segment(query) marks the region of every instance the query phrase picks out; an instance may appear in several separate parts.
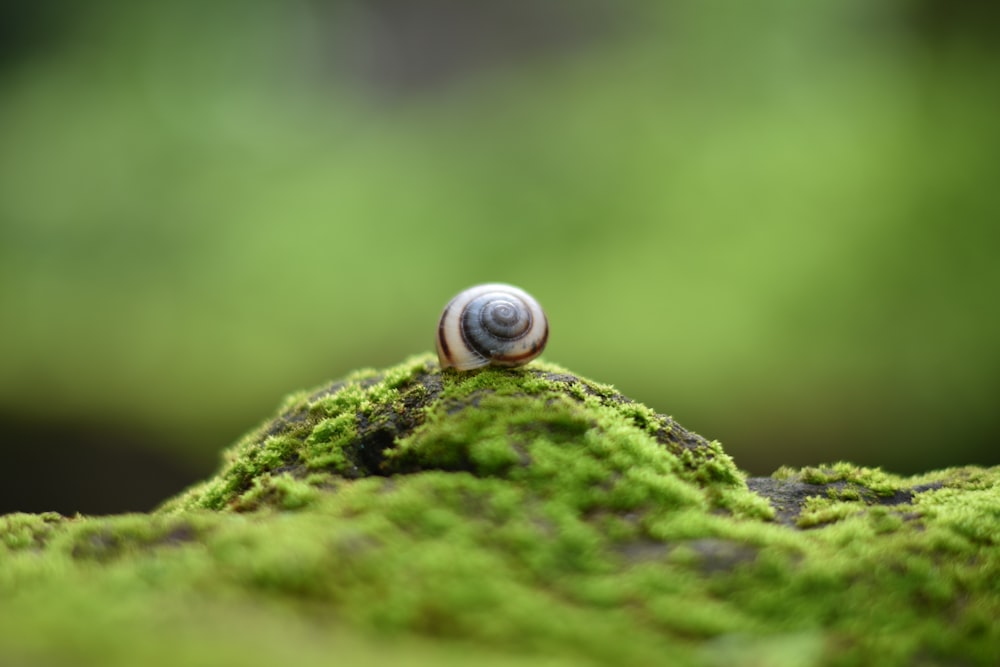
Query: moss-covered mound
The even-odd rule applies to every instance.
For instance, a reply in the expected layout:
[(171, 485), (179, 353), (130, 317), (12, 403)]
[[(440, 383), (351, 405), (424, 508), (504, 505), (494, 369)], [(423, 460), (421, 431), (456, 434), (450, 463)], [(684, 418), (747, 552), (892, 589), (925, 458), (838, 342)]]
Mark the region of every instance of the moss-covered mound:
[(611, 389), (539, 362), (524, 368), (442, 373), (428, 356), (382, 372), (366, 371), (316, 391), (291, 396), (277, 415), (229, 449), (219, 474), (146, 515), (65, 518), (55, 514), (0, 516), (0, 664), (179, 664), (196, 659), (216, 665), (323, 664), (690, 664), (695, 665), (998, 664), (1000, 651), (1000, 469), (953, 469), (907, 479), (844, 464), (778, 472), (770, 478), (746, 479), (722, 449)]

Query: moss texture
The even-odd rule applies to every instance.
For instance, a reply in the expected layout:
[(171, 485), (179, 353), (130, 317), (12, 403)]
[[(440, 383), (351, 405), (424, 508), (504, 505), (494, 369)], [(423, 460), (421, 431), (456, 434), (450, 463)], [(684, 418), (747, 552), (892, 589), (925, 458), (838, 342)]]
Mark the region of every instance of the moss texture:
[(717, 665), (998, 664), (1000, 656), (1000, 469), (961, 468), (906, 479), (841, 463), (747, 479), (721, 448), (617, 392), (546, 363), (469, 373), (443, 372), (426, 355), (381, 372), (363, 370), (338, 383), (289, 397), (276, 415), (227, 451), (219, 474), (145, 515), (98, 517), (14, 514), (0, 519), (0, 664), (176, 664), (197, 659), (220, 665), (324, 664), (332, 658), (363, 664), (665, 664)]

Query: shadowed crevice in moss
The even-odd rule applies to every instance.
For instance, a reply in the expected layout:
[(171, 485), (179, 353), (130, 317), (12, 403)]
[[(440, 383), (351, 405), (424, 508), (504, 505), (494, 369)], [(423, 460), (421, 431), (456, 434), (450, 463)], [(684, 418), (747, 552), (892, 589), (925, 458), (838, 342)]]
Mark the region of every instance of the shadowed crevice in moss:
[(390, 469), (385, 464), (386, 452), (394, 447), (398, 439), (406, 437), (423, 422), (426, 407), (439, 400), (443, 390), (440, 375), (435, 373), (419, 373), (398, 387), (399, 397), (394, 401), (374, 404), (370, 411), (359, 411), (356, 416), (357, 424), (357, 437), (355, 443), (348, 446), (346, 452), (359, 476), (379, 475), (384, 476), (404, 471)]

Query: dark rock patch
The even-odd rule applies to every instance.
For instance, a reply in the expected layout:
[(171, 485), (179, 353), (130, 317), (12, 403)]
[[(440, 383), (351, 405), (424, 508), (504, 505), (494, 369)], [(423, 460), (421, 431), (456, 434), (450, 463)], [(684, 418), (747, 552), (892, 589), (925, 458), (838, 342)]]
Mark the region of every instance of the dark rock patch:
[(685, 542), (686, 546), (692, 549), (699, 557), (699, 568), (703, 573), (708, 574), (727, 572), (742, 564), (751, 562), (757, 558), (757, 549), (751, 545), (728, 540), (713, 538), (702, 538)]
[(179, 546), (199, 539), (198, 530), (193, 526), (185, 521), (168, 526), (163, 526), (161, 531), (155, 530), (148, 534), (144, 533), (116, 532), (106, 528), (86, 532), (78, 536), (71, 549), (70, 554), (75, 560), (91, 560), (104, 563), (115, 559), (129, 552), (150, 549), (162, 546)]
[(621, 545), (615, 550), (627, 562), (633, 564), (648, 562), (665, 561), (677, 548), (684, 547), (694, 553), (693, 565), (702, 574), (711, 574), (728, 572), (740, 565), (754, 561), (758, 552), (757, 548), (747, 544), (729, 540), (714, 538), (701, 538), (678, 542), (659, 542), (648, 539), (632, 540)]
[(825, 484), (806, 483), (796, 479), (781, 480), (768, 477), (756, 477), (747, 479), (747, 486), (753, 492), (769, 501), (776, 513), (775, 518), (776, 522), (786, 525), (794, 526), (808, 499), (814, 497), (829, 498), (831, 488), (837, 496), (850, 488), (855, 489), (859, 494), (858, 502), (868, 505), (894, 506), (908, 504), (912, 501), (917, 493), (943, 487), (941, 483), (936, 483), (917, 486), (910, 489), (900, 489), (888, 495), (876, 493), (870, 489), (843, 481), (838, 481)]

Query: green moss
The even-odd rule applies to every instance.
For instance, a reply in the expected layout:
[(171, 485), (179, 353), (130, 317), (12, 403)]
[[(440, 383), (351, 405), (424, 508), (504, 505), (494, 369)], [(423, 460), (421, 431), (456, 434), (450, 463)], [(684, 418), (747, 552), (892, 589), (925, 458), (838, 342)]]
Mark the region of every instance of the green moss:
[[(446, 664), (454, 647), (471, 660), (523, 665), (558, 656), (573, 664), (655, 664), (668, 654), (673, 664), (912, 664), (919, 661), (995, 664), (1000, 658), (1000, 535), (1000, 469), (962, 468), (906, 479), (840, 462), (747, 480), (720, 446), (606, 387), (546, 364), (463, 374), (439, 371), (430, 357), (417, 357), (389, 370), (357, 372), (346, 380), (288, 398), (276, 415), (229, 448), (217, 475), (144, 516), (80, 517), (9, 515), (0, 520), (0, 661), (25, 654), (59, 658), (62, 648), (41, 644), (41, 636), (70, 637), (84, 664), (126, 664), (155, 645), (180, 662), (196, 646), (216, 664), (264, 665), (273, 662), (275, 640), (306, 665), (327, 653), (397, 662), (396, 641), (413, 648), (412, 664)], [(252, 650), (231, 647), (232, 628), (274, 626), (247, 641)], [(183, 639), (174, 647), (155, 640), (163, 626)]]
[(801, 528), (808, 528), (817, 526), (822, 524), (836, 522), (854, 514), (863, 511), (857, 504), (850, 502), (833, 500), (816, 496), (808, 499), (796, 522), (797, 526)]

